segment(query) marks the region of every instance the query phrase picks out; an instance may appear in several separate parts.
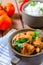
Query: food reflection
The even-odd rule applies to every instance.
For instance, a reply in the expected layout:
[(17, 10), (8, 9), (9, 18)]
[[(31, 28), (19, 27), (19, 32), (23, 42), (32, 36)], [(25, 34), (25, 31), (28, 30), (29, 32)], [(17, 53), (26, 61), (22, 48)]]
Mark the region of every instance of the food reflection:
[(24, 55), (32, 55), (38, 53), (40, 53), (42, 51), (43, 47), (43, 41), (41, 36), (40, 38), (39, 32), (40, 34), (40, 30), (36, 30), (34, 31), (29, 31), (20, 33), (15, 36), (14, 35), (12, 46), (13, 50), (14, 49), (20, 53)]

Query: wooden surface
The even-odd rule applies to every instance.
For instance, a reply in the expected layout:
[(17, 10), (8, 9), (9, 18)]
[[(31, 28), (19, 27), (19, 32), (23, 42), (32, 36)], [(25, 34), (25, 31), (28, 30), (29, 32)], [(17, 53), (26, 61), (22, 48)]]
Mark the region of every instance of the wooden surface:
[[(0, 31), (0, 37), (5, 36), (3, 35), (7, 34), (8, 31), (13, 28), (18, 30), (23, 28), (21, 21), (22, 22), (20, 19), (20, 15), (19, 14), (20, 10), (18, 13), (18, 9), (15, 1), (16, 1), (18, 0), (2, 0), (2, 2), (3, 6), (8, 2), (10, 2), (14, 4), (16, 10), (15, 13), (11, 18), (13, 23), (11, 27), (12, 28), (7, 29), (9, 30), (3, 31), (5, 32)], [(30, 27), (24, 24), (24, 28), (30, 28)], [(18, 1), (17, 3), (19, 8), (20, 4), (18, 4)], [(17, 13), (17, 14), (16, 15), (16, 13)], [(1, 1), (1, 0), (0, 0), (0, 1)]]

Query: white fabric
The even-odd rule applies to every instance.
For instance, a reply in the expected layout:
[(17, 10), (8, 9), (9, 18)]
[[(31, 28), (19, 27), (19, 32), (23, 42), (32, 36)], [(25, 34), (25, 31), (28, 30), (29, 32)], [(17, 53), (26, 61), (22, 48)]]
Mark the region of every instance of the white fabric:
[(9, 56), (9, 52), (8, 45), (8, 39), (11, 34), (17, 30), (13, 29), (6, 34), (8, 35), (3, 36), (5, 37), (0, 38), (0, 65), (11, 65), (10, 60), (11, 60)]

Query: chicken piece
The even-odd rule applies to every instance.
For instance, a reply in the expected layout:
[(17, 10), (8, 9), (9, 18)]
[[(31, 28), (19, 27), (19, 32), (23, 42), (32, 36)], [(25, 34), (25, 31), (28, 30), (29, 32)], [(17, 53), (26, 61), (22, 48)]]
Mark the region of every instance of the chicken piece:
[(34, 33), (34, 31), (29, 31), (25, 34), (29, 35), (29, 34), (33, 35)]
[(28, 38), (31, 42), (32, 40), (32, 35), (35, 33), (33, 31), (29, 31), (28, 33), (27, 31), (25, 38)]
[(33, 41), (34, 46), (39, 47), (41, 47), (42, 46), (41, 41), (41, 37), (37, 37), (35, 41)]
[(27, 55), (31, 55), (34, 51), (35, 49), (33, 45), (26, 43), (25, 44), (24, 42), (23, 47), (21, 51), (21, 54)]
[(23, 33), (21, 33), (20, 36), (20, 38), (25, 38), (26, 35)]
[(42, 50), (38, 47), (36, 49), (37, 54), (38, 53)]
[(43, 50), (43, 42), (41, 42), (41, 47)]

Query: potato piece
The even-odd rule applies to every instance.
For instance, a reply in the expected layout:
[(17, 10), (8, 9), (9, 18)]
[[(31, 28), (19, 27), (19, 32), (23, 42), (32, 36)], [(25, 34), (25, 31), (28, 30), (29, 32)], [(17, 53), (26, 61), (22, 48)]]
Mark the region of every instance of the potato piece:
[(34, 33), (34, 31), (29, 31), (25, 34), (29, 35), (33, 35)]
[(42, 50), (38, 47), (36, 49), (37, 54), (38, 53)]
[(21, 50), (21, 54), (28, 55), (27, 52), (27, 48), (28, 44), (26, 42), (24, 45), (23, 43), (23, 48)]
[(37, 37), (35, 41), (33, 41), (34, 46), (39, 47), (41, 47), (41, 38), (39, 37)]
[(34, 46), (39, 47), (40, 47), (41, 43), (42, 42), (36, 41), (33, 42)]
[(25, 38), (25, 34), (23, 33), (21, 33), (20, 36), (20, 38)]
[(26, 43), (23, 44), (23, 49), (21, 51), (22, 54), (27, 55), (31, 55), (33, 53), (35, 49), (33, 45)]
[(28, 31), (30, 32), (27, 32), (25, 37), (29, 39), (31, 42), (32, 40), (32, 35), (35, 33), (32, 31)]
[(40, 47), (41, 50), (43, 47), (43, 42), (39, 41), (36, 41), (33, 43), (35, 47)]
[(26, 35), (25, 38), (28, 38), (31, 42), (32, 40), (32, 36), (28, 35)]
[(41, 42), (41, 48), (43, 48), (43, 42)]
[(28, 45), (28, 54), (32, 54), (33, 53), (35, 49), (33, 45)]
[(37, 38), (36, 36), (36, 41), (41, 41), (42, 38), (39, 36)]

